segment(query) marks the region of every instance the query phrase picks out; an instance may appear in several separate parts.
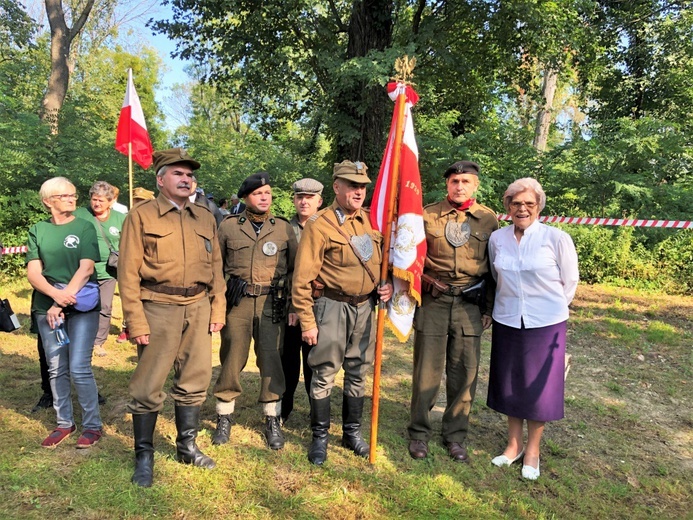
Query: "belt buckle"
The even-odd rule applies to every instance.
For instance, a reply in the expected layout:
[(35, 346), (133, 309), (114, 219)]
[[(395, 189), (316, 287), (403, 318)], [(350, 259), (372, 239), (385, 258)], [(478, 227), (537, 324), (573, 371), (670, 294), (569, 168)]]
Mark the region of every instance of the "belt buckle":
[(252, 296), (257, 297), (261, 295), (262, 295), (262, 285), (260, 284), (253, 284), (251, 293), (249, 294)]
[(191, 287), (186, 287), (184, 290), (185, 294), (182, 296), (189, 297), (194, 296), (198, 293), (194, 292), (198, 289), (198, 286), (196, 285)]

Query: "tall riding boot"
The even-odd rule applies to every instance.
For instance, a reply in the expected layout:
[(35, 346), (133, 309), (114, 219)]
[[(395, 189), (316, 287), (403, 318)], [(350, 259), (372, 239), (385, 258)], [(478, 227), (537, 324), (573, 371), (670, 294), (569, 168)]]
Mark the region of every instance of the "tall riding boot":
[(153, 479), (154, 451), (153, 440), (153, 435), (158, 415), (158, 412), (149, 412), (151, 413), (137, 414), (132, 414), (134, 437), (135, 459), (135, 470), (132, 478), (132, 482), (142, 487), (151, 487)]
[(369, 445), (362, 439), (361, 430), (361, 425), (364, 403), (364, 397), (350, 397), (344, 394), (343, 399), (342, 415), (343, 423), (343, 429), (342, 446), (353, 451), (356, 455), (367, 458), (369, 455)]
[(200, 406), (183, 406), (175, 405), (175, 420), (178, 433), (176, 440), (177, 454), (177, 461), (188, 464), (207, 469), (211, 469), (216, 466), (215, 462), (209, 457), (202, 453), (197, 446), (195, 440), (196, 440), (199, 421)]
[(311, 417), (312, 441), (308, 453), (308, 458), (310, 462), (316, 465), (322, 465), (325, 461), (327, 456), (328, 434), (330, 423), (330, 395), (322, 399), (311, 399)]

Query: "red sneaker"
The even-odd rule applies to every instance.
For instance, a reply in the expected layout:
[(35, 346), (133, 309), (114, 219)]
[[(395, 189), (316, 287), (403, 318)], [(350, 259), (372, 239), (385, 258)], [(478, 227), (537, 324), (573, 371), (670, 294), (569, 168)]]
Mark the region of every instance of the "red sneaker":
[(124, 328), (119, 335), (116, 340), (116, 343), (122, 343), (127, 341), (130, 339), (129, 332), (127, 328)]
[(42, 442), (41, 446), (45, 448), (52, 449), (56, 447), (64, 440), (74, 432), (76, 428), (74, 424), (69, 428), (62, 428), (58, 427), (53, 430), (46, 439)]
[(76, 446), (78, 449), (89, 448), (94, 445), (99, 441), (102, 436), (102, 432), (97, 430), (84, 430), (77, 442)]

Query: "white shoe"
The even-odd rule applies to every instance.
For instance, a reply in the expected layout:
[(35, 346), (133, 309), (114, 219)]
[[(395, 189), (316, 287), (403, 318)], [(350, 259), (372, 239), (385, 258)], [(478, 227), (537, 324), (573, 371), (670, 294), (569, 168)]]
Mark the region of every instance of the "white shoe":
[(522, 472), (522, 478), (530, 480), (536, 480), (540, 476), (539, 461), (537, 467), (535, 468), (529, 465), (523, 465)]
[(496, 466), (501, 467), (505, 466), (509, 466), (523, 457), (524, 453), (524, 448), (514, 459), (510, 459), (503, 454), (492, 459), (491, 463)]

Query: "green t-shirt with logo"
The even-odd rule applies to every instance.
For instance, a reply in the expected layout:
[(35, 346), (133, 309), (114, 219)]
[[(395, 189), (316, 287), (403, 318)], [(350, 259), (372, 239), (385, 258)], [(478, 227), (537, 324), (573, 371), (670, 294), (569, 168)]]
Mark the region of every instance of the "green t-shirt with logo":
[[(30, 228), (29, 233), (26, 263), (32, 260), (41, 260), (43, 267), (42, 274), (51, 283), (61, 283), (68, 284), (78, 269), (82, 259), (91, 259), (98, 263), (100, 256), (96, 233), (92, 224), (80, 218), (75, 218), (71, 222), (60, 225), (53, 224), (50, 219), (39, 222)], [(32, 312), (44, 315), (53, 303), (52, 298), (35, 290), (32, 305)], [(95, 271), (90, 280), (97, 280)]]
[[(106, 265), (110, 251), (109, 247), (104, 238), (104, 234), (115, 251), (119, 250), (120, 235), (126, 215), (111, 209), (108, 220), (101, 222), (98, 221), (90, 208), (82, 207), (74, 210), (73, 215), (92, 223), (96, 231), (101, 258), (95, 265), (98, 280), (110, 279), (112, 278), (106, 271)], [(103, 227), (103, 233), (100, 231)], [(100, 222), (101, 228), (99, 226)]]

